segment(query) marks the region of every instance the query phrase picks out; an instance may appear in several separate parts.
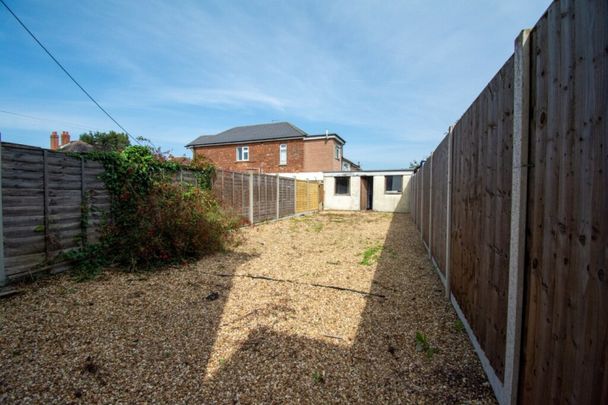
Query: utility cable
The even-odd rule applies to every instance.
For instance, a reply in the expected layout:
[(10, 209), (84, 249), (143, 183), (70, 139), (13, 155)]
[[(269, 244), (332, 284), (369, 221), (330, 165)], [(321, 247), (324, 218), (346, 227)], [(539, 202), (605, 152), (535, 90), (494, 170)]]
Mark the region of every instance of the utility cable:
[(0, 1), (9, 12), (25, 30), (46, 53), (76, 85), (93, 103), (125, 133), (138, 144), (141, 145), (141, 143), (134, 137), (111, 115), (91, 96), (67, 70), (53, 55), (38, 39), (27, 27), (11, 9), (5, 2), (4, 0), (0, 0)]
[(48, 118), (38, 117), (30, 115), (15, 112), (2, 109), (0, 109), (0, 113), (11, 115), (24, 118), (46, 122), (53, 122), (61, 124), (65, 124), (69, 125), (73, 127), (77, 127), (92, 132), (93, 130), (91, 127), (86, 125), (72, 122), (59, 120)]

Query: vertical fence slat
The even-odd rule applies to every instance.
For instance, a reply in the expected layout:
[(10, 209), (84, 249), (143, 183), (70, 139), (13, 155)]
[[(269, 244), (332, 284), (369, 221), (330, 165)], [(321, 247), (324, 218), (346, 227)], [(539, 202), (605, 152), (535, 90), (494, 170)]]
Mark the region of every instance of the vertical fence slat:
[(5, 267), (4, 252), (4, 236), (3, 223), (4, 219), (3, 210), (3, 203), (2, 199), (3, 195), (2, 190), (3, 186), (2, 175), (3, 177), (2, 162), (2, 157), (3, 147), (0, 133), (0, 287), (5, 285), (7, 280)]
[(453, 172), (452, 168), (453, 152), (453, 126), (450, 126), (448, 133), (448, 143), (447, 166), (446, 214), (445, 258), (444, 262), (445, 270), (445, 283), (446, 297), (449, 301), (451, 294), (450, 266), (451, 244), (451, 219), (452, 197), (452, 180)]
[(49, 227), (50, 223), (49, 218), (49, 181), (47, 156), (47, 150), (42, 150), (43, 158), (43, 207), (44, 229), (44, 237), (45, 257), (47, 262), (50, 257), (50, 248), (49, 244), (50, 232)]
[(428, 244), (429, 256), (432, 261), (433, 255), (432, 250), (433, 246), (432, 241), (432, 229), (433, 209), (432, 211), (433, 205), (433, 151), (429, 158), (429, 214), (428, 223), (429, 227), (428, 232)]
[(88, 217), (89, 209), (86, 193), (85, 167), (85, 161), (83, 156), (80, 156), (80, 161), (81, 165), (80, 169), (81, 179), (81, 226), (81, 246), (85, 246), (87, 242), (87, 221), (84, 217), (86, 211)]

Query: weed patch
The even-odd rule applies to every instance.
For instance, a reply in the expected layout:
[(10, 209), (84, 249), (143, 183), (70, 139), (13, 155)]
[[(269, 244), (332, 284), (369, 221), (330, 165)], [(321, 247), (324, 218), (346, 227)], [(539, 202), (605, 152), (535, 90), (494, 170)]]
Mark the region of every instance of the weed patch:
[(367, 266), (369, 266), (377, 262), (378, 259), (383, 249), (383, 245), (376, 245), (371, 247), (370, 247), (365, 250), (362, 255), (362, 259), (360, 263), (361, 264)]
[(316, 384), (321, 384), (325, 383), (325, 372), (313, 371), (312, 376), (313, 382)]
[(416, 350), (419, 352), (424, 352), (430, 360), (433, 356), (433, 355), (439, 351), (437, 347), (432, 347), (429, 342), (427, 337), (423, 333), (418, 331), (415, 336)]
[(456, 332), (461, 333), (465, 331), (465, 328), (463, 323), (461, 320), (457, 320), (454, 325)]

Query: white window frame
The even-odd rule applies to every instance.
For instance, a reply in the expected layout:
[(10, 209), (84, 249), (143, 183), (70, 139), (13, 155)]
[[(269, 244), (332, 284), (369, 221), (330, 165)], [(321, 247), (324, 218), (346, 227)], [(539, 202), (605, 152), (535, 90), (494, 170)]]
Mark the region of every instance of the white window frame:
[[(401, 194), (403, 191), (403, 176), (401, 175), (386, 175), (385, 177), (384, 175), (385, 187), (385, 194)], [(387, 184), (388, 182), (388, 178), (390, 177), (394, 179), (396, 177), (401, 179), (401, 190), (397, 191), (398, 190), (388, 190)]]
[[(338, 177), (334, 177), (334, 195), (339, 196), (347, 196), (351, 195), (351, 177), (349, 176), (336, 176)], [(346, 179), (347, 183), (347, 191), (345, 192), (338, 192), (338, 179)]]
[(249, 161), (249, 146), (239, 146), (237, 147), (236, 148), (236, 161)]
[(336, 145), (335, 148), (335, 158), (336, 160), (340, 160), (341, 156), (341, 151), (342, 149), (340, 145)]
[(279, 165), (287, 165), (287, 144), (280, 144), (279, 149)]

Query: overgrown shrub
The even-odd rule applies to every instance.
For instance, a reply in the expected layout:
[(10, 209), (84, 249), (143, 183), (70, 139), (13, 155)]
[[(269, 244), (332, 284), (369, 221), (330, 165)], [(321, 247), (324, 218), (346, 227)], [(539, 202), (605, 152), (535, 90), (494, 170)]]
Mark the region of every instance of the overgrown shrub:
[[(102, 161), (106, 170), (102, 177), (111, 196), (112, 203), (107, 223), (103, 226), (101, 242), (93, 247), (88, 246), (67, 256), (74, 260), (81, 279), (83, 271), (94, 274), (102, 263), (114, 263), (129, 269), (150, 268), (169, 263), (198, 258), (209, 253), (222, 250), (239, 224), (239, 217), (223, 211), (210, 189), (214, 168), (205, 161), (197, 161), (189, 168), (195, 172), (196, 185), (183, 184), (176, 181), (177, 173), (182, 167), (151, 148), (139, 146), (130, 146), (121, 152), (93, 153), (88, 157)], [(99, 255), (104, 255), (103, 260), (99, 259)]]
[(113, 216), (112, 221), (105, 229), (105, 238), (112, 246), (121, 246), (114, 254), (115, 262), (131, 267), (152, 267), (161, 264), (199, 257), (208, 253), (222, 250), (230, 235), (230, 231), (238, 226), (238, 219), (224, 213), (210, 191), (196, 187), (167, 182), (160, 182), (151, 186), (146, 195), (123, 195), (119, 197), (122, 201), (117, 204), (123, 208)]

